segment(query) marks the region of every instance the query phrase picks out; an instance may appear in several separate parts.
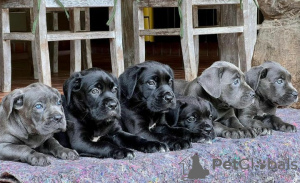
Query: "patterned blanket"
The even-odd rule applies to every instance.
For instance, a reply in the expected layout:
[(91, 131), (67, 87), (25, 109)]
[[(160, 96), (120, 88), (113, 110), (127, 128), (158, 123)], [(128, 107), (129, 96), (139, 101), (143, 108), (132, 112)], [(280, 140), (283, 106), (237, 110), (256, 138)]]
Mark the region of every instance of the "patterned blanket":
[(0, 182), (26, 182), (30, 183), (39, 182), (134, 182), (179, 182), (183, 181), (206, 182), (300, 182), (300, 110), (292, 109), (279, 109), (277, 113), (284, 120), (297, 126), (298, 132), (294, 133), (273, 132), (273, 135), (258, 137), (254, 139), (249, 139), (233, 140), (220, 138), (216, 138), (212, 144), (194, 144), (192, 149), (174, 152), (147, 154), (136, 152), (136, 156), (134, 160), (118, 160), (108, 159), (84, 158), (74, 161), (67, 161), (51, 158), (51, 165), (46, 167), (36, 167), (17, 162), (0, 161)]

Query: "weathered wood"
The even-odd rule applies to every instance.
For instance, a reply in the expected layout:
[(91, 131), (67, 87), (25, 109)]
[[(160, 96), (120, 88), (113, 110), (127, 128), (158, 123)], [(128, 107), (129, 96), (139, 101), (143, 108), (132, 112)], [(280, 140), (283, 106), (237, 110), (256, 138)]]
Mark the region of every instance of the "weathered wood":
[[(52, 53), (50, 54), (51, 56), (52, 72), (54, 73), (58, 73), (58, 58), (59, 46), (59, 42), (57, 41), (53, 42), (51, 42), (52, 49)], [(58, 14), (59, 13), (55, 12), (50, 13), (52, 14), (52, 29), (53, 31), (57, 31), (58, 29)]]
[[(37, 54), (36, 51), (38, 51), (34, 48), (36, 48), (36, 43), (34, 39), (32, 42), (31, 40), (31, 51), (33, 67), (34, 77), (34, 79), (38, 79), (39, 77), (38, 66), (37, 62), (38, 62)], [(32, 29), (35, 18), (34, 14), (33, 9), (30, 9), (30, 30)], [(35, 38), (35, 35), (34, 36)]]
[(113, 38), (115, 37), (115, 33), (111, 31), (100, 31), (82, 32), (75, 32), (73, 33), (69, 31), (62, 31), (50, 32), (49, 30), (47, 37), (48, 41), (56, 41), (73, 40), (92, 39), (100, 39), (109, 38)]
[(202, 35), (219, 34), (236, 33), (241, 33), (243, 32), (243, 28), (245, 27), (241, 26), (232, 26), (222, 27), (218, 27), (214, 26), (214, 27), (195, 28), (193, 32), (194, 35)]
[[(77, 8), (94, 7), (113, 7), (114, 5), (114, 1), (112, 0), (60, 0), (64, 6), (64, 7), (69, 8)], [(46, 2), (46, 7), (51, 8), (58, 8), (60, 7), (56, 2), (55, 0), (45, 0)]]
[[(70, 43), (70, 74), (73, 74), (71, 73), (75, 72), (81, 71), (81, 40), (71, 40)], [(73, 33), (80, 31), (80, 10), (76, 8), (74, 8), (70, 10), (70, 31)]]
[(193, 23), (192, 2), (190, 1), (183, 1), (182, 6), (182, 22), (181, 26), (183, 27), (183, 37), (181, 38), (181, 42), (183, 58), (185, 75), (185, 80), (190, 81), (196, 78), (197, 76), (198, 69), (196, 66), (195, 53), (194, 40), (193, 27)]
[(3, 39), (4, 35), (4, 33), (8, 33), (10, 32), (9, 19), (9, 9), (0, 9), (0, 26), (1, 24), (0, 33), (0, 40), (2, 40), (0, 44), (0, 57), (1, 55), (0, 62), (0, 74), (1, 84), (0, 82), (2, 92), (10, 92), (11, 90), (11, 51), (10, 40), (5, 40)]
[[(39, 81), (49, 86), (51, 86), (51, 74), (50, 65), (49, 52), (47, 39), (46, 8), (45, 3), (44, 1), (40, 1), (40, 8), (39, 12), (37, 8), (33, 8), (33, 13), (34, 17), (39, 17), (37, 23), (37, 25), (35, 35), (35, 43), (36, 47), (35, 47), (38, 66), (39, 74)], [(35, 7), (39, 6), (38, 5), (39, 0), (33, 0), (34, 6)]]
[(134, 32), (134, 36), (135, 54), (135, 64), (137, 64), (145, 61), (145, 37), (139, 35), (140, 30), (144, 30), (144, 21), (143, 12), (143, 8), (142, 8), (138, 6), (138, 2), (134, 1), (133, 6), (133, 23), (134, 29), (133, 27)]
[[(110, 31), (114, 31), (115, 33), (115, 37), (114, 39), (110, 39), (111, 62), (112, 66), (112, 73), (116, 76), (118, 77), (120, 74), (124, 72), (124, 58), (123, 54), (122, 37), (122, 32), (121, 13), (121, 2), (119, 1), (117, 1), (117, 3), (115, 7), (116, 9), (116, 11), (114, 19), (111, 23), (109, 27)], [(110, 16), (111, 16), (113, 12), (113, 8), (109, 8), (109, 10)]]
[[(93, 67), (92, 63), (91, 50), (91, 43), (90, 39), (84, 39), (86, 40), (82, 40), (82, 60), (84, 69), (92, 68)], [(84, 18), (81, 19), (81, 22), (83, 22), (83, 26), (82, 29), (86, 31), (90, 31), (90, 9), (89, 8), (79, 9), (84, 12)]]
[(164, 1), (160, 0), (145, 0), (138, 2), (138, 6), (141, 7), (177, 7), (178, 5), (178, 0), (162, 0)]
[(10, 33), (4, 33), (3, 37), (5, 41), (6, 40), (16, 40), (29, 41), (33, 41), (34, 39), (34, 35), (30, 32), (12, 32)]
[[(194, 42), (195, 58), (196, 65), (197, 71), (198, 74), (199, 58), (199, 50), (200, 52), (199, 43), (199, 36), (195, 36), (195, 35), (193, 36)], [(198, 8), (197, 6), (193, 6), (192, 12), (193, 16), (193, 21), (194, 27), (198, 27), (199, 26), (198, 13)], [(213, 7), (207, 6), (209, 7), (204, 7), (207, 8), (211, 9)], [(201, 8), (203, 8), (202, 6)]]
[(180, 28), (170, 28), (166, 29), (151, 29), (141, 30), (140, 32), (140, 36), (150, 35), (155, 36), (178, 36), (180, 33)]
[(195, 5), (219, 5), (234, 4), (240, 4), (240, 0), (192, 0), (192, 4)]

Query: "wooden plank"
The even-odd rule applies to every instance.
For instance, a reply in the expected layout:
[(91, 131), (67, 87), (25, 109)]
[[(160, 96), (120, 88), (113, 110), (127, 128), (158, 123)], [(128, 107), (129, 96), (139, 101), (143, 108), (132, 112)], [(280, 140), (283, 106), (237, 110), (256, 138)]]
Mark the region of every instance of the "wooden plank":
[(209, 27), (199, 28), (195, 28), (193, 32), (194, 35), (203, 35), (218, 34), (235, 33), (239, 33), (243, 32), (243, 28), (245, 28), (242, 26), (230, 26), (226, 27)]
[(192, 4), (195, 5), (219, 5), (234, 4), (240, 4), (240, 0), (192, 0)]
[(1, 39), (0, 48), (0, 77), (1, 81), (0, 83), (2, 92), (10, 92), (11, 90), (11, 76), (12, 72), (11, 63), (11, 47), (10, 40), (4, 40), (4, 33), (9, 33), (10, 31), (9, 13), (9, 9), (1, 9), (0, 12), (0, 26), (1, 24), (0, 33), (0, 41)]
[[(70, 74), (74, 73), (75, 72), (81, 71), (81, 40), (71, 40), (70, 43)], [(70, 13), (70, 30), (71, 32), (75, 32), (80, 30), (80, 9), (76, 8), (74, 8), (69, 11)]]
[[(51, 42), (50, 45), (52, 44), (52, 53), (50, 54), (51, 56), (52, 72), (54, 73), (58, 73), (58, 58), (59, 46), (59, 42), (57, 41), (53, 42)], [(59, 13), (55, 12), (50, 13), (52, 14), (52, 29), (53, 31), (57, 31), (58, 29), (58, 14)]]
[(33, 0), (34, 5), (33, 12), (34, 17), (39, 17), (37, 23), (37, 25), (35, 35), (35, 46), (39, 76), (39, 82), (41, 82), (49, 86), (51, 86), (51, 73), (50, 64), (49, 53), (47, 37), (47, 27), (46, 14), (46, 10), (45, 1), (40, 1), (40, 9), (38, 12), (38, 8), (39, 0)]
[(182, 2), (182, 21), (183, 33), (183, 37), (181, 38), (181, 42), (183, 58), (184, 66), (185, 78), (187, 81), (191, 81), (197, 77), (197, 71), (195, 57), (194, 39), (193, 30), (193, 21), (192, 6), (192, 2), (187, 0)]
[[(82, 60), (84, 68), (85, 69), (91, 68), (93, 67), (92, 65), (91, 48), (91, 40), (89, 39), (84, 39), (86, 40), (82, 40)], [(84, 12), (84, 18), (81, 19), (81, 22), (83, 22), (83, 26), (82, 29), (84, 29), (86, 31), (90, 31), (90, 9), (88, 8), (84, 8), (84, 9), (79, 10)]]
[(135, 54), (134, 59), (135, 57), (135, 64), (137, 64), (145, 61), (145, 37), (139, 35), (140, 31), (140, 30), (144, 30), (144, 23), (143, 8), (138, 7), (137, 2), (138, 1), (134, 1), (133, 6), (133, 21), (134, 29), (133, 27), (134, 35)]
[(3, 37), (5, 41), (6, 40), (16, 40), (29, 41), (33, 41), (34, 39), (34, 35), (30, 32), (12, 32), (10, 33), (4, 33)]
[[(36, 42), (34, 39), (32, 42), (31, 40), (31, 45), (32, 59), (33, 65), (34, 79), (39, 79), (38, 65), (37, 61), (38, 62), (36, 46)], [(33, 25), (35, 19), (33, 9), (30, 9), (30, 30), (32, 29)]]
[[(198, 35), (194, 35), (193, 37), (194, 41), (195, 59), (196, 65), (196, 69), (197, 69), (196, 73), (198, 73), (199, 61), (199, 48), (200, 50), (199, 43), (199, 37)], [(192, 12), (193, 16), (193, 23), (194, 27), (198, 27), (199, 22), (198, 17), (198, 6), (193, 6)], [(211, 7), (206, 7), (209, 8)]]
[(164, 1), (160, 0), (145, 0), (138, 2), (137, 6), (142, 7), (177, 7), (178, 5), (178, 0), (162, 0)]
[(82, 32), (78, 32), (72, 33), (69, 31), (57, 31), (55, 32), (48, 32), (48, 33), (47, 37), (48, 41), (56, 41), (73, 40), (92, 39), (100, 39), (109, 38), (113, 38), (115, 37), (115, 33), (111, 31), (100, 31)]
[[(68, 8), (75, 8), (94, 7), (110, 7), (114, 6), (114, 0), (60, 0), (65, 7)], [(58, 8), (60, 7), (56, 2), (55, 0), (45, 0), (46, 2), (46, 7), (51, 8)]]
[(140, 30), (140, 36), (150, 35), (155, 36), (179, 36), (180, 34), (180, 28), (170, 28), (168, 29), (152, 29)]
[(31, 0), (1, 0), (2, 6), (2, 8), (29, 8), (33, 7), (33, 1)]
[[(122, 31), (121, 12), (121, 3), (122, 2), (118, 1), (115, 8), (116, 8), (115, 17), (113, 21), (111, 23), (109, 27), (110, 31), (114, 31), (115, 33), (115, 38), (111, 39), (110, 40), (111, 61), (112, 67), (112, 72), (115, 76), (119, 77), (120, 74), (124, 72), (124, 59), (123, 52), (122, 35)], [(113, 12), (113, 8), (109, 8), (109, 12), (110, 16), (111, 16)]]

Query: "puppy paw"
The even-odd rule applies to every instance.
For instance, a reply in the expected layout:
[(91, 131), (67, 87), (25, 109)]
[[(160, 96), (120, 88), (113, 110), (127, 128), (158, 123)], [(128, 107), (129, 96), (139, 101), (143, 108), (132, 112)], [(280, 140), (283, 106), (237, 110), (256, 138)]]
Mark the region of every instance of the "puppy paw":
[(272, 135), (272, 129), (265, 127), (260, 127), (258, 128), (254, 128), (255, 131), (257, 135), (263, 136), (268, 135)]
[(277, 126), (276, 130), (284, 132), (297, 132), (297, 130), (295, 126), (288, 123), (281, 123), (277, 125), (275, 126)]
[(134, 152), (128, 149), (124, 148), (120, 148), (120, 149), (113, 150), (111, 156), (114, 159), (127, 159), (132, 160), (135, 156)]
[(27, 161), (30, 165), (35, 166), (47, 166), (51, 164), (46, 155), (45, 155), (41, 153), (35, 152), (31, 154), (27, 157)]
[(192, 133), (191, 135), (190, 142), (197, 143), (206, 143), (212, 140), (209, 134), (210, 133)]
[(147, 142), (143, 144), (140, 148), (140, 152), (141, 151), (145, 153), (150, 153), (161, 152), (165, 152), (169, 151), (169, 150), (166, 144), (160, 142), (154, 141), (147, 141)]
[(222, 133), (222, 137), (227, 138), (235, 139), (248, 138), (253, 138), (257, 136), (257, 135), (254, 129), (250, 128), (242, 128), (236, 129), (231, 128), (224, 130)]
[(168, 142), (167, 141), (167, 145), (168, 145), (170, 150), (173, 151), (181, 150), (191, 148), (192, 146), (191, 142), (187, 140), (181, 139), (174, 139), (176, 140), (172, 140)]
[(75, 160), (79, 158), (79, 154), (74, 150), (68, 149), (69, 148), (64, 148), (62, 149), (55, 154), (55, 157), (60, 159), (67, 160)]

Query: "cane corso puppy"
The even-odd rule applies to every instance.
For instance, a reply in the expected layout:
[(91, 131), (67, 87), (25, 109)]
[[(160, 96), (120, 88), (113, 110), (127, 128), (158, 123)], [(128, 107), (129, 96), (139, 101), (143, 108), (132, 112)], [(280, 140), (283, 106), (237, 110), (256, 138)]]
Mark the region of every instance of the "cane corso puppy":
[(214, 122), (214, 129), (216, 136), (228, 138), (249, 138), (257, 136), (258, 129), (252, 128), (246, 128), (241, 124), (236, 116), (234, 109), (241, 109), (246, 107), (252, 104), (254, 97), (255, 93), (245, 81), (245, 77), (241, 70), (234, 65), (228, 62), (224, 61), (217, 61), (208, 68), (197, 78), (190, 82), (180, 80), (175, 82), (175, 92), (180, 94), (192, 96), (197, 97), (201, 97), (211, 102), (216, 109), (218, 114), (218, 118)]
[[(124, 129), (129, 132), (150, 140), (157, 140), (168, 145), (169, 150), (178, 150), (192, 147), (190, 141), (195, 141), (200, 140), (201, 135), (194, 136), (188, 132), (190, 131), (170, 127), (166, 121), (165, 114), (176, 107), (176, 99), (173, 90), (173, 83), (174, 75), (172, 70), (169, 66), (153, 61), (148, 61), (136, 65), (126, 69), (124, 73), (120, 75), (119, 80), (121, 88), (122, 116), (122, 124)], [(188, 139), (177, 138), (182, 136), (189, 137)]]
[(117, 78), (106, 72), (97, 68), (93, 68), (74, 73), (64, 84), (63, 89), (65, 97), (64, 105), (67, 122), (67, 134), (58, 134), (58, 139), (66, 146), (70, 146), (83, 156), (89, 156), (101, 158), (110, 158), (119, 159), (123, 158), (132, 159), (134, 155), (133, 151), (127, 148), (135, 149), (142, 152), (151, 153), (161, 151), (163, 152), (167, 150), (167, 146), (162, 143), (154, 141), (148, 141), (145, 139), (128, 133), (123, 131), (119, 123), (121, 110), (119, 100), (119, 88)]
[(202, 137), (199, 142), (211, 142), (215, 137), (213, 126), (213, 122), (217, 117), (217, 112), (210, 102), (199, 97), (183, 96), (178, 96), (177, 101), (176, 108), (169, 111), (166, 115), (166, 119), (169, 125), (173, 127), (185, 128), (189, 130), (191, 133), (200, 134)]
[(77, 152), (73, 150), (65, 148), (58, 143), (53, 137), (53, 134), (57, 132), (66, 130), (66, 121), (61, 102), (61, 95), (57, 90), (40, 83), (35, 83), (23, 88), (17, 89), (5, 96), (0, 104), (0, 159), (5, 160), (18, 161), (25, 162), (31, 165), (38, 166), (45, 166), (50, 164), (50, 162), (45, 154), (50, 154), (61, 159), (65, 159), (74, 160), (78, 158)]
[(293, 86), (291, 82), (291, 74), (284, 68), (278, 63), (271, 61), (266, 61), (262, 65), (251, 68), (246, 74), (246, 81), (254, 90), (256, 94), (255, 101), (253, 104), (246, 108), (238, 111), (238, 116), (243, 125), (249, 127), (256, 127), (260, 128), (265, 129), (263, 134), (270, 134), (272, 129), (274, 130), (286, 132), (296, 132), (296, 127), (288, 123), (283, 122), (280, 118), (275, 115), (278, 106), (286, 106), (290, 105), (298, 100), (298, 92)]

